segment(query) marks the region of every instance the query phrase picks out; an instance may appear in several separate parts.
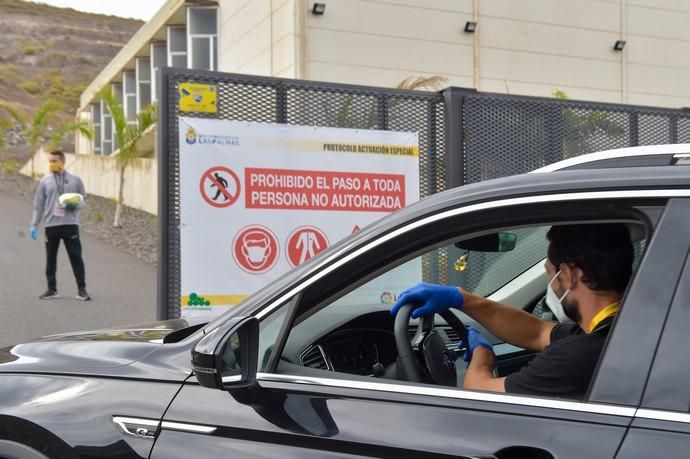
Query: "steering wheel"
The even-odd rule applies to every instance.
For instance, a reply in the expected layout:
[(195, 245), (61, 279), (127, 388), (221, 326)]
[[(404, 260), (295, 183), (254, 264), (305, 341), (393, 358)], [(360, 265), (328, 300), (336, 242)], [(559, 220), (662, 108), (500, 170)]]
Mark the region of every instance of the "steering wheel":
[[(394, 324), (394, 335), (400, 363), (405, 379), (412, 382), (422, 382), (419, 366), (416, 364), (420, 355), (433, 381), (439, 384), (449, 386), (458, 387), (454, 360), (447, 347), (451, 342), (445, 334), (438, 333), (435, 329), (434, 322), (435, 315), (429, 315), (421, 317), (414, 338), (410, 341), (408, 333), (410, 315), (413, 308), (412, 304), (405, 304), (398, 310)], [(458, 335), (463, 342), (467, 344), (467, 330), (463, 322), (449, 310), (437, 314), (439, 314)]]

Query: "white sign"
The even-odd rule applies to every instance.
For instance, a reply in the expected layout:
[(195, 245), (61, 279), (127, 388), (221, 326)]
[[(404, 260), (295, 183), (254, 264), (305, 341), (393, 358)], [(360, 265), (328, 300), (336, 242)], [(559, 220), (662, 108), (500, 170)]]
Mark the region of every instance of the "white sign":
[[(419, 191), (418, 133), (361, 130), (252, 123), (180, 117), (181, 223), (181, 264), (182, 316), (187, 317), (199, 314), (217, 314), (325, 249), (335, 242), (374, 221), (417, 200)], [(422, 276), (417, 270), (415, 279), (399, 279), (402, 290)]]

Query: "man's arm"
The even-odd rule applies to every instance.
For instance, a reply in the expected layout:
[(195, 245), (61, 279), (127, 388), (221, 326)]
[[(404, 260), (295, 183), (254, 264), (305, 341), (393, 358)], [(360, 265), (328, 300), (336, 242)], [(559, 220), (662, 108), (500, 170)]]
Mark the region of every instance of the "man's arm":
[(82, 195), (83, 199), (82, 201), (77, 208), (81, 209), (87, 206), (87, 196), (84, 185), (82, 180), (79, 176), (78, 179), (78, 190), (77, 192)]
[(492, 352), (485, 348), (481, 347), (477, 347), (474, 351), (463, 381), (463, 388), (465, 389), (498, 392), (505, 393), (505, 377), (495, 378), (493, 374), (493, 369), (495, 365), (495, 358)]
[(41, 181), (36, 191), (33, 208), (33, 214), (30, 226), (35, 227), (40, 223), (43, 217), (45, 209), (45, 200), (46, 200), (44, 183), (45, 182)]
[(550, 343), (550, 335), (555, 323), (539, 319), (524, 311), (490, 300), (460, 289), (464, 299), (461, 310), (480, 323), (494, 335), (504, 341), (528, 350), (541, 351)]

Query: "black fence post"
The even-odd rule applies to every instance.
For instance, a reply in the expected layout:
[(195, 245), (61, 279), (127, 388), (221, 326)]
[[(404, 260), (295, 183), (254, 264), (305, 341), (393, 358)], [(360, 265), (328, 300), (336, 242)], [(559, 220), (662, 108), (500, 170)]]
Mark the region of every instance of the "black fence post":
[(377, 96), (378, 104), (378, 109), (379, 129), (384, 130), (388, 130), (388, 102), (386, 94), (381, 94)]
[(446, 185), (448, 189), (464, 185), (465, 183), (465, 162), (463, 106), (465, 96), (469, 94), (476, 93), (476, 90), (465, 88), (450, 87), (442, 91), (445, 107), (446, 156)]
[(669, 140), (672, 145), (678, 143), (678, 133), (679, 115), (673, 115), (669, 117), (669, 134), (670, 138)]
[(285, 124), (287, 121), (287, 89), (286, 85), (282, 83), (278, 83), (276, 86), (276, 122)]
[(436, 122), (436, 103), (432, 100), (427, 101), (427, 115), (428, 119), (427, 128), (427, 133), (429, 141), (429, 168), (428, 173), (429, 187), (428, 191), (430, 195), (438, 192), (438, 156)]
[(169, 133), (169, 113), (170, 108), (168, 95), (169, 87), (169, 76), (170, 68), (164, 67), (159, 70), (157, 85), (158, 114), (157, 131), (158, 190), (158, 225), (159, 229), (158, 240), (157, 297), (157, 320), (165, 320), (169, 318), (169, 259), (170, 203), (170, 194), (168, 177), (170, 164), (168, 147)]
[(639, 146), (639, 115), (637, 111), (632, 111), (629, 115), (629, 124), (630, 142), (630, 146)]

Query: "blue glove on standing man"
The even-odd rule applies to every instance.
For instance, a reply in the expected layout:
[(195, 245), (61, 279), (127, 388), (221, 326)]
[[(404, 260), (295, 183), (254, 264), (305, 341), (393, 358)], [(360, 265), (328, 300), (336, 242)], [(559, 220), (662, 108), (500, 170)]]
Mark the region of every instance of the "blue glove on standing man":
[(398, 299), (391, 309), (391, 314), (396, 315), (399, 309), (404, 305), (410, 303), (419, 305), (411, 312), (411, 317), (415, 319), (430, 314), (442, 312), (452, 308), (460, 309), (464, 303), (463, 297), (458, 287), (440, 285), (429, 283), (421, 282), (401, 293)]
[(31, 239), (33, 240), (37, 240), (37, 229), (35, 226), (31, 226), (29, 231)]

